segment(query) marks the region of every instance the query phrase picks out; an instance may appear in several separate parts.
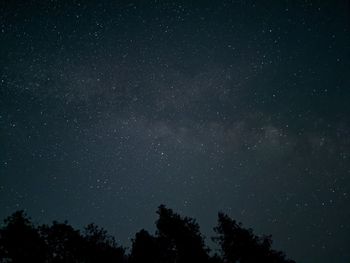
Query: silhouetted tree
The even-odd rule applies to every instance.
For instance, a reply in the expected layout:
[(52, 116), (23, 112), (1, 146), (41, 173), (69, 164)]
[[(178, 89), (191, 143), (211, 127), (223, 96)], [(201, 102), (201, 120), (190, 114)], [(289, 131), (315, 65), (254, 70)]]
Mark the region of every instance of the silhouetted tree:
[(142, 229), (142, 230), (137, 233), (136, 233), (135, 237), (132, 241), (132, 248), (130, 256), (130, 262), (133, 263), (145, 262), (154, 263), (162, 262), (161, 259), (161, 254), (162, 247), (159, 241), (159, 239), (149, 234), (146, 230)]
[(159, 206), (157, 213), (158, 213), (159, 217), (156, 223), (157, 229), (157, 235), (159, 239), (159, 242), (165, 246), (164, 252), (166, 256), (167, 262), (208, 262), (208, 249), (205, 247), (204, 240), (199, 230), (199, 226), (194, 219), (186, 217), (182, 217), (163, 205)]
[(118, 246), (114, 238), (108, 234), (106, 230), (93, 224), (87, 225), (82, 232), (75, 229), (66, 222), (60, 223), (54, 221), (52, 225), (43, 225), (36, 228), (23, 211), (19, 211), (4, 220), (4, 224), (0, 229), (0, 263), (10, 262), (17, 263), (31, 262), (42, 263), (95, 263), (99, 262), (114, 263), (193, 263), (291, 263), (295, 262), (286, 259), (284, 254), (271, 248), (272, 241), (270, 236), (257, 237), (252, 230), (243, 228), (241, 224), (220, 212), (218, 218), (218, 226), (214, 228), (218, 235), (213, 239), (218, 242), (221, 247), (221, 256), (217, 255), (209, 256), (209, 249), (205, 246), (204, 239), (199, 230), (199, 226), (193, 218), (183, 217), (162, 205), (156, 210), (159, 217), (156, 223), (157, 230), (154, 236), (143, 230), (137, 232), (132, 242), (132, 247), (130, 255), (126, 257), (124, 248)]
[(228, 263), (252, 263), (256, 262), (269, 263), (284, 263), (286, 262), (291, 263), (295, 261), (285, 259), (285, 255), (281, 252), (273, 250), (271, 247), (272, 241), (270, 236), (264, 236), (261, 238), (253, 234), (252, 229), (246, 229), (242, 227), (242, 225), (223, 213), (218, 213), (218, 226), (214, 228), (218, 236), (212, 239), (218, 242), (221, 247), (223, 260)]
[(108, 263), (109, 262), (113, 262), (117, 263), (120, 262), (124, 262), (125, 258), (125, 252), (123, 248), (118, 246), (114, 238), (106, 233), (108, 232), (102, 228), (100, 228), (94, 224), (90, 224), (85, 228), (84, 237), (84, 243), (85, 247), (84, 254), (86, 260), (83, 262), (95, 263), (104, 262)]
[(81, 234), (79, 230), (76, 230), (66, 222), (60, 223), (54, 221), (51, 226), (45, 225), (35, 228), (23, 211), (19, 211), (4, 220), (4, 225), (0, 230), (0, 262), (9, 262), (20, 263), (24, 262), (67, 263), (73, 262), (78, 263), (112, 262), (117, 263), (125, 262), (126, 260), (124, 249), (116, 244), (115, 239), (107, 234), (105, 230), (93, 224), (88, 225), (84, 231), (84, 235)]
[(83, 262), (84, 250), (84, 243), (83, 239), (78, 230), (73, 229), (67, 222), (61, 223), (54, 221), (51, 226), (45, 225), (39, 227), (39, 229), (41, 236), (45, 241), (48, 248), (48, 254), (47, 258), (48, 262), (58, 263), (61, 262)]
[(10, 216), (4, 220), (4, 226), (0, 230), (0, 258), (2, 262), (11, 262), (15, 263), (28, 262), (44, 262), (47, 254), (47, 248), (44, 241), (41, 238), (36, 228), (32, 224), (29, 219), (23, 211), (17, 211)]

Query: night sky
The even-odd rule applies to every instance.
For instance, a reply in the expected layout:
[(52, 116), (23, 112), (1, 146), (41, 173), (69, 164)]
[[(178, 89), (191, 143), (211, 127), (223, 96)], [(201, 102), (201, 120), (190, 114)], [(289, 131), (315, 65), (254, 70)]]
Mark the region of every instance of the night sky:
[(157, 207), (162, 203), (182, 214), (196, 218), (209, 245), (219, 209), (261, 234), (273, 234), (274, 248), (284, 250), (289, 257), (299, 262), (350, 262), (350, 7), (348, 1), (242, 1), (238, 0), (212, 1), (19, 1), (0, 1), (0, 220), (17, 210), (24, 209), (36, 223), (48, 223), (53, 220), (67, 220), (78, 228), (92, 221), (107, 229), (123, 245), (131, 247), (130, 240), (139, 229), (146, 228), (153, 233)]

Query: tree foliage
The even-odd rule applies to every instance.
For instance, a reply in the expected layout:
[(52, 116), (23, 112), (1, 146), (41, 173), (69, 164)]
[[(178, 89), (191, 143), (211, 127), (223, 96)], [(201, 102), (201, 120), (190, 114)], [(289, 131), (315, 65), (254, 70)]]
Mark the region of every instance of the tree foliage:
[(241, 223), (238, 223), (227, 215), (219, 212), (218, 217), (218, 226), (214, 228), (218, 236), (213, 238), (221, 246), (221, 250), (223, 262), (232, 263), (238, 262), (243, 263), (261, 262), (264, 263), (282, 263), (284, 262), (291, 263), (295, 262), (286, 259), (284, 253), (271, 249), (272, 241), (271, 236), (266, 236), (260, 237), (256, 236), (250, 228), (248, 229), (243, 228)]
[(107, 231), (94, 224), (87, 225), (82, 231), (75, 229), (66, 222), (60, 223), (55, 221), (50, 225), (35, 226), (23, 211), (16, 212), (4, 220), (4, 224), (0, 229), (0, 263), (10, 262), (17, 263), (27, 262), (64, 263), (85, 263), (110, 262), (119, 263), (123, 262), (137, 263), (141, 262), (148, 263), (188, 263), (192, 262), (211, 263), (254, 263), (258, 262), (281, 263), (293, 263), (294, 261), (286, 259), (284, 253), (271, 249), (272, 241), (271, 236), (257, 237), (251, 229), (247, 229), (224, 213), (218, 213), (218, 224), (214, 229), (218, 235), (212, 238), (220, 245), (220, 255), (216, 254), (212, 255), (205, 243), (198, 224), (193, 218), (183, 217), (161, 204), (157, 210), (158, 218), (156, 222), (156, 231), (153, 235), (143, 229), (137, 233), (132, 241), (132, 246), (129, 254), (125, 255), (125, 249), (117, 244), (114, 237), (110, 236)]
[(18, 211), (13, 214), (4, 220), (5, 227), (0, 229), (0, 257), (4, 262), (6, 258), (7, 259), (11, 259), (11, 262), (15, 263), (20, 262), (44, 262), (47, 253), (47, 249), (44, 242), (39, 233), (30, 220), (23, 211)]

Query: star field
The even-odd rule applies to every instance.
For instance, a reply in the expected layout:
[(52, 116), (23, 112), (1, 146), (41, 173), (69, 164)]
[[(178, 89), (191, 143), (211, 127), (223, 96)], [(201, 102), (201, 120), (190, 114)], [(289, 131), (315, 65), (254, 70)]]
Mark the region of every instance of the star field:
[(133, 233), (144, 227), (154, 231), (155, 211), (161, 202), (179, 212), (197, 219), (209, 242), (219, 209), (260, 233), (272, 233), (275, 247), (284, 251), (298, 262), (344, 262), (350, 260), (350, 209), (350, 119), (350, 9), (348, 1), (325, 2), (313, 1), (206, 1), (58, 1), (13, 1), (0, 4), (0, 217), (4, 218), (15, 210), (24, 209), (35, 221), (67, 220), (77, 226), (94, 222), (106, 228), (122, 245), (129, 246)]

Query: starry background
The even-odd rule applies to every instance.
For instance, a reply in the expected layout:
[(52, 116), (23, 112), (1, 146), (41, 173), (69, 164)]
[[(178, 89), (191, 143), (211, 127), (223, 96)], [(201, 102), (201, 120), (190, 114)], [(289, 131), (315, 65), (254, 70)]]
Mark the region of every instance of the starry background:
[(0, 144), (0, 217), (4, 218), (16, 210), (25, 209), (35, 222), (46, 223), (54, 219), (67, 221), (80, 227), (92, 221), (104, 227), (127, 247), (135, 232), (143, 228), (153, 231), (157, 205), (163, 203), (180, 213), (196, 218), (209, 243), (218, 210), (223, 211), (259, 233), (273, 234), (274, 248), (281, 249), (298, 262), (348, 262), (350, 258), (350, 102), (350, 10), (348, 1), (103, 1), (2, 1), (0, 9)]

